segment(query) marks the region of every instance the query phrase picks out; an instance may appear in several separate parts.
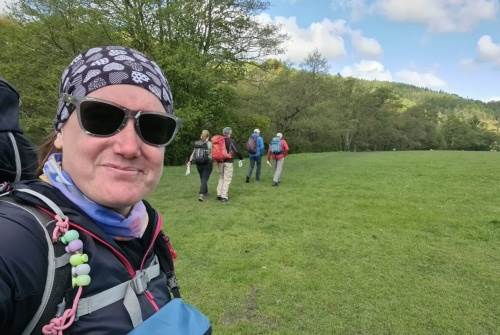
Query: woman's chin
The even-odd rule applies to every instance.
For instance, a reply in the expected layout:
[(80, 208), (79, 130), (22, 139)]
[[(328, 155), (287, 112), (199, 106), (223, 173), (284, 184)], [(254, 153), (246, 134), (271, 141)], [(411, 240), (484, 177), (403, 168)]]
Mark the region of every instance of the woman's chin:
[(99, 198), (96, 202), (106, 207), (111, 208), (121, 213), (128, 213), (131, 207), (141, 200), (143, 198), (138, 194), (132, 194), (128, 191), (119, 193), (115, 192), (108, 194), (100, 199)]

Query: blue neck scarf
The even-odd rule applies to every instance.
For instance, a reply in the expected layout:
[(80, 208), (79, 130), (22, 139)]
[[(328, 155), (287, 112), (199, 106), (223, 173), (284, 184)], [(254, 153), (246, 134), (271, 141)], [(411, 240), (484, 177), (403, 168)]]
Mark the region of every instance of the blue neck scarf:
[(106, 233), (114, 239), (124, 240), (142, 237), (149, 220), (145, 205), (141, 200), (135, 204), (127, 217), (111, 209), (98, 204), (85, 196), (73, 182), (70, 176), (66, 172), (61, 169), (62, 153), (54, 153), (48, 159), (43, 168), (44, 174), (48, 179), (51, 185), (63, 193), (67, 198), (81, 209)]

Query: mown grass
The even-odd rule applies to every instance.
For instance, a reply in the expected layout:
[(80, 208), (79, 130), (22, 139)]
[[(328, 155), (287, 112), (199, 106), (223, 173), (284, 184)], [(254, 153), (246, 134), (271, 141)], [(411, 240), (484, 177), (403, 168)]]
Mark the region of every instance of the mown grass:
[(488, 152), (435, 152), (337, 153), (303, 154), (289, 156), (285, 164), (281, 187), (271, 187), (271, 169), (263, 165), (263, 180), (259, 183), (243, 183), (248, 161), (242, 169), (236, 169), (230, 192), (230, 204), (224, 205), (214, 200), (218, 172), (213, 173), (209, 184), (210, 199), (200, 204), (196, 199), (199, 184), (196, 171), (186, 178), (183, 167), (167, 167), (160, 185), (150, 200), (165, 216), (165, 228), (178, 252), (177, 271), (185, 299), (205, 312), (213, 322), (214, 334), (500, 334), (500, 154)]

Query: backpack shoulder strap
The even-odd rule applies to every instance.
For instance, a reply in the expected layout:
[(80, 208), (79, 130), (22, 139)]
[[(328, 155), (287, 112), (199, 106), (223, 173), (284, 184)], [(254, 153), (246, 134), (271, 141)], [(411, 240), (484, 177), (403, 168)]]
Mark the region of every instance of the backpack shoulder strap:
[(14, 155), (16, 170), (15, 182), (19, 181), (21, 178), (22, 169), (20, 155), (16, 140), (14, 136), (10, 130), (8, 133), (7, 133), (12, 144), (13, 152), (14, 150)]
[(29, 194), (37, 198), (47, 205), (51, 210), (63, 220), (67, 218), (66, 216), (60, 208), (50, 199), (44, 195), (38, 192), (31, 189), (25, 188), (20, 188), (15, 190), (15, 191), (24, 193)]
[(134, 328), (142, 322), (142, 318), (140, 305), (137, 296), (144, 293), (147, 288), (150, 281), (160, 275), (160, 266), (158, 262), (158, 258), (155, 256), (151, 264), (146, 268), (142, 270), (138, 270), (134, 278), (91, 296), (85, 298), (81, 298), (78, 304), (76, 316), (77, 318), (94, 312), (118, 301), (123, 299), (123, 304), (129, 315), (133, 324)]
[[(40, 332), (42, 327), (55, 313), (57, 309), (57, 305), (62, 298), (69, 282), (71, 270), (69, 266), (69, 256), (61, 245), (54, 246), (49, 233), (48, 226), (54, 222), (52, 218), (38, 210), (36, 207), (21, 203), (9, 194), (6, 194), (1, 196), (1, 201), (5, 201), (18, 208), (27, 212), (33, 216), (38, 224), (43, 228), (45, 240), (47, 244), (48, 250), (47, 258), (48, 262), (47, 274), (45, 282), (44, 290), (40, 304), (32, 318), (24, 330), (22, 334), (27, 335), (33, 333)], [(41, 200), (57, 213), (62, 213), (61, 209), (52, 201), (43, 195), (33, 190), (27, 189), (16, 189), (19, 191), (30, 194)]]
[(167, 285), (170, 292), (174, 298), (181, 298), (180, 288), (176, 277), (174, 265), (174, 259), (176, 255), (169, 238), (166, 234), (162, 231), (158, 237), (154, 248), (155, 252), (158, 257), (159, 263), (162, 270), (166, 273), (167, 277)]

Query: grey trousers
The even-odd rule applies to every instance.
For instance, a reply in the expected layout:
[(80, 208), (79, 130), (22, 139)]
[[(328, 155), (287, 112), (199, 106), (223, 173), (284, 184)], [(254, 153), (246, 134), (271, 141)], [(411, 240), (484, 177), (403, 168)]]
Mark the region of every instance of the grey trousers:
[(275, 170), (273, 178), (273, 182), (278, 183), (280, 182), (282, 172), (283, 168), (284, 160), (286, 158), (281, 158), (283, 159), (277, 160), (275, 162)]
[(250, 162), (248, 171), (247, 176), (249, 178), (252, 176), (253, 170), (256, 164), (256, 180), (258, 181), (260, 180), (261, 170), (261, 156), (257, 156), (259, 157), (250, 157), (249, 160)]

